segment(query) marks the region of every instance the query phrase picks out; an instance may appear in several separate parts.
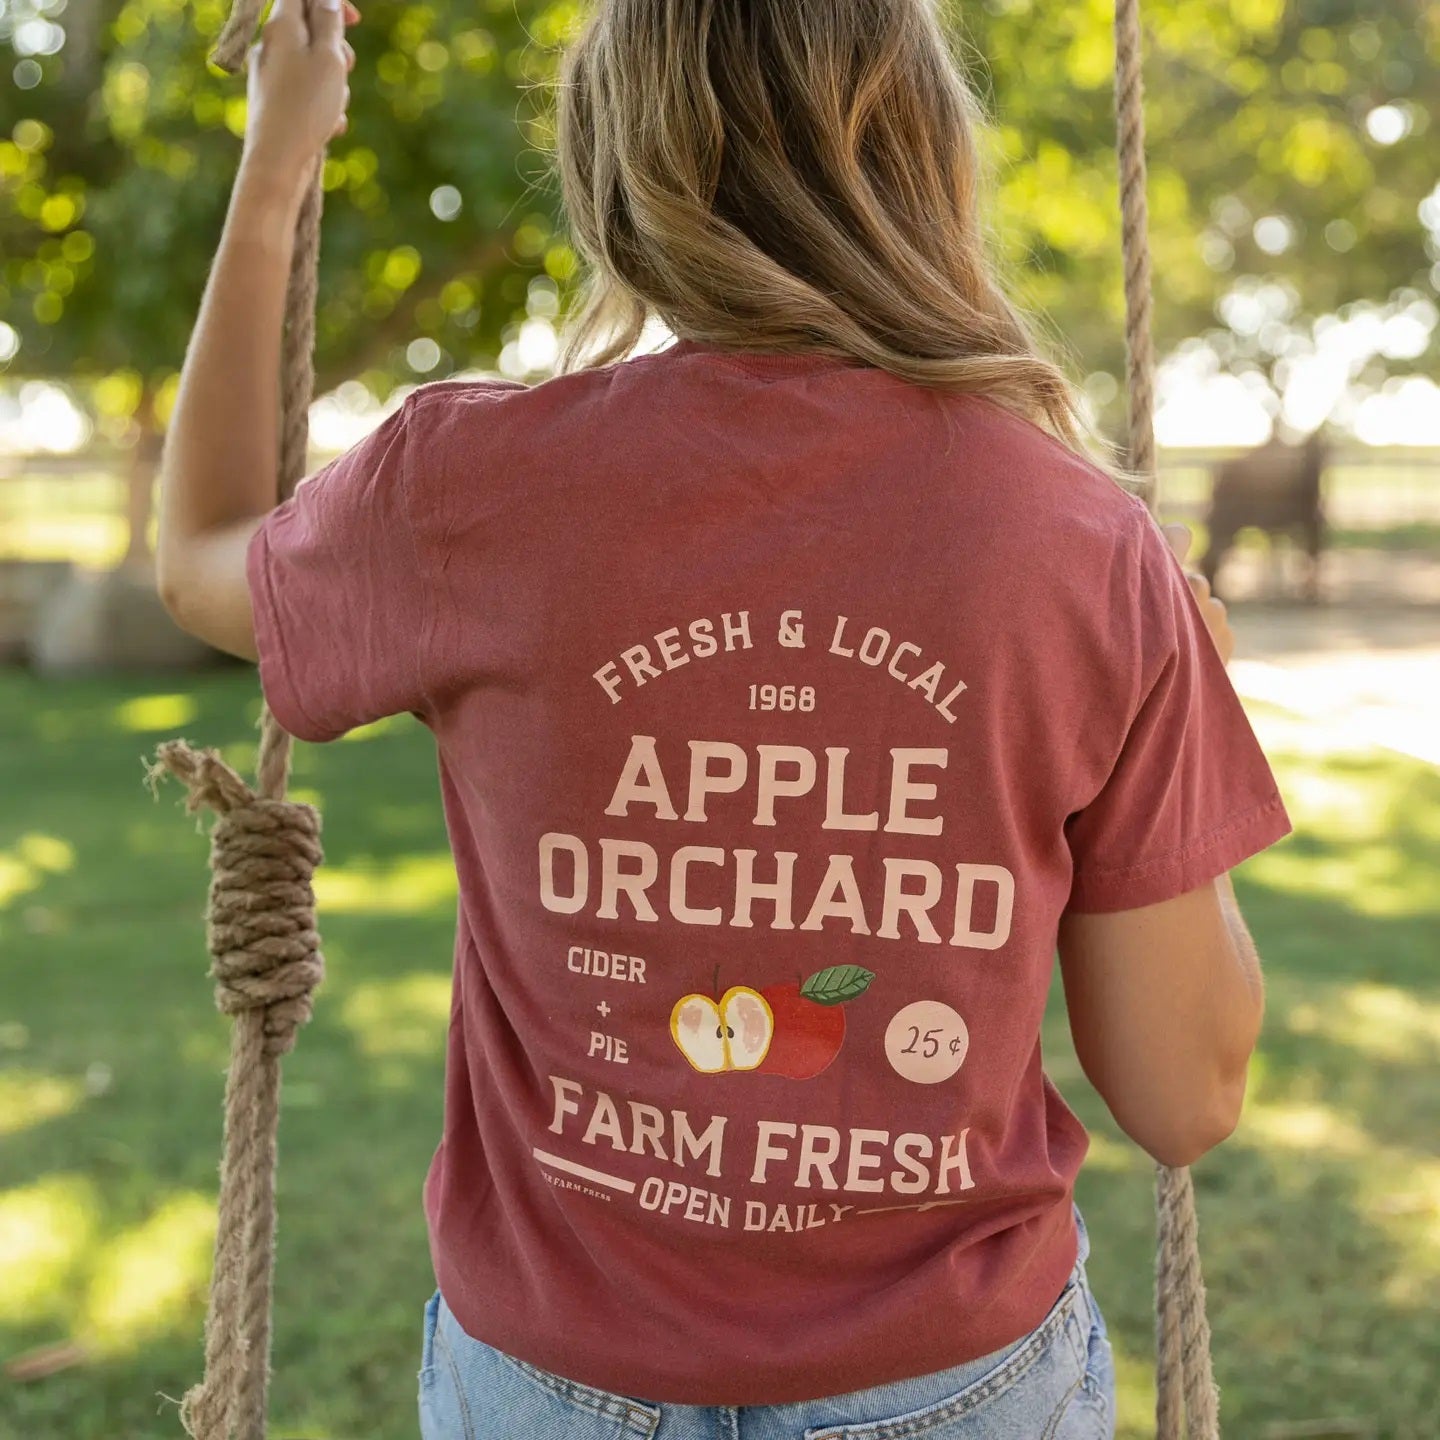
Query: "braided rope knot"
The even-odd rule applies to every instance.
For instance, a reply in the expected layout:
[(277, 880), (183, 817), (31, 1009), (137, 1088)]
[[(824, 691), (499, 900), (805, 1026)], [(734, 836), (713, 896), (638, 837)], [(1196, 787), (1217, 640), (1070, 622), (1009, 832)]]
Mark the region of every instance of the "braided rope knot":
[(320, 815), (312, 805), (258, 795), (212, 750), (198, 750), (178, 739), (161, 745), (146, 777), (154, 794), (156, 779), (169, 772), (188, 787), (187, 810), (214, 809), (218, 815), (211, 834), (211, 879), (207, 917), (207, 938), (217, 1009), (230, 1016), (251, 1009), (262, 1009), (266, 1052), (274, 1056), (290, 1052), (299, 1026), (310, 1020), (313, 992), (325, 977), (316, 921), (312, 876), (324, 855), (319, 841)]
[(212, 975), (216, 980), (215, 1003), (223, 1014), (263, 1007), (267, 1053), (284, 1054), (293, 1049), (297, 1028), (311, 1017), (313, 992), (325, 974), (316, 925), (312, 875), (323, 854), (318, 841), (319, 817), (313, 806), (259, 797), (220, 816), (212, 830), (208, 941)]

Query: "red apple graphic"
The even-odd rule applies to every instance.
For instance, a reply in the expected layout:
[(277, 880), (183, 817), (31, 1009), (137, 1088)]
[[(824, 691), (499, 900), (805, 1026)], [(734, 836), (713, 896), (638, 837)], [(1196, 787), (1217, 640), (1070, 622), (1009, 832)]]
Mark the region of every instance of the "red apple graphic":
[(874, 974), (855, 965), (842, 965), (819, 970), (803, 981), (786, 982), (764, 987), (759, 992), (771, 1008), (774, 1032), (762, 1063), (755, 1068), (757, 1072), (777, 1074), (796, 1079), (810, 1079), (825, 1069), (840, 1051), (846, 1029), (843, 1002), (865, 992)]

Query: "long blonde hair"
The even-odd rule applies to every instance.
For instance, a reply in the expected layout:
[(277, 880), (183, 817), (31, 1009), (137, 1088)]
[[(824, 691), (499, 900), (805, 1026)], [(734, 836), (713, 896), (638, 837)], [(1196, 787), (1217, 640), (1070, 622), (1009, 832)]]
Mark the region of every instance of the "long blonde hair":
[(578, 302), (561, 328), (559, 373), (601, 366), (630, 355), (652, 315), (678, 336), (735, 349), (813, 352), (852, 358), (924, 385), (981, 394), (1025, 417), (1128, 484), (1135, 482), (1108, 442), (1092, 430), (1065, 372), (1042, 353), (1031, 325), (1002, 290), (993, 242), (976, 204), (988, 178), (976, 139), (987, 119), (937, 19), (934, 0), (602, 0), (559, 60), (555, 163), (571, 242), (583, 266)]

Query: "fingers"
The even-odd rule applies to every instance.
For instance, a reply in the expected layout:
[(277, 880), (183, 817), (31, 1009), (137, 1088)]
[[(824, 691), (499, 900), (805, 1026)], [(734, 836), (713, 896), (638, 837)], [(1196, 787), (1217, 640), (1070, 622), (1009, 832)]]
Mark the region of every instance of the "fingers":
[(308, 39), (308, 31), (303, 10), (305, 0), (275, 0), (263, 29), (263, 34), (277, 36), (289, 43), (304, 44)]
[[(359, 22), (361, 17), (358, 8), (349, 0), (275, 0), (263, 30), (265, 34), (274, 36), (289, 44), (306, 45), (337, 42), (349, 46), (342, 39), (345, 27)], [(347, 58), (347, 69), (354, 65), (354, 55), (352, 50)]]
[(1166, 523), (1162, 528), (1171, 549), (1178, 560), (1183, 562), (1190, 548), (1193, 537), (1188, 527), (1178, 522)]
[(1171, 522), (1161, 527), (1167, 541), (1180, 566), (1208, 632), (1223, 662), (1228, 663), (1234, 651), (1235, 639), (1228, 621), (1227, 609), (1224, 603), (1212, 594), (1210, 583), (1203, 573), (1184, 568), (1184, 562), (1192, 542), (1191, 532), (1185, 524)]
[[(342, 43), (345, 24), (345, 17), (341, 8), (341, 0), (309, 0), (308, 6), (310, 42), (313, 46)], [(277, 6), (286, 1), (277, 0)]]

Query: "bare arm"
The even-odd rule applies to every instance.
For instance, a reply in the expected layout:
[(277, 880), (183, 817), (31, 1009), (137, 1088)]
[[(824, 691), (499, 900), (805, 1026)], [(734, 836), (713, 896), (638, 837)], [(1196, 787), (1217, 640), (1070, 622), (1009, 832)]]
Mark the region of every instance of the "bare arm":
[(1236, 956), (1250, 986), (1257, 1010), (1256, 1021), (1257, 1041), (1260, 1025), (1263, 1019), (1264, 988), (1258, 953), (1238, 905), (1230, 875), (1226, 873), (1215, 881), (1231, 938), (1236, 950)]
[(1162, 1164), (1189, 1165), (1232, 1133), (1243, 1107), (1249, 1061), (1259, 1037), (1263, 1016), (1263, 990), (1256, 954), (1227, 875), (1188, 894), (1147, 907), (1108, 914), (1067, 914), (1060, 925), (1060, 963), (1071, 1029), (1080, 1065), (1126, 1134)]
[[(1227, 873), (1217, 879), (1187, 894), (1153, 905), (1116, 913), (1064, 915), (1059, 932), (1060, 963), (1072, 1034), (1080, 1064), (1124, 1132), (1162, 1164), (1186, 1166), (1228, 1137), (1239, 1123), (1249, 1066), (1263, 1024), (1264, 990), (1258, 956)], [(1203, 577), (1191, 573), (1188, 578), (1218, 652), (1228, 662), (1235, 644), (1224, 605), (1212, 596)], [(1176, 556), (1183, 561), (1190, 539), (1184, 526), (1168, 526), (1167, 533)]]
[(283, 307), (300, 192), (242, 164), (183, 368), (162, 457), (157, 580), (165, 604), (180, 625), (220, 648), (253, 660), (257, 654), (243, 564), (246, 545), (266, 513), (277, 504), (277, 386)]
[(226, 651), (255, 660), (255, 640), (244, 566), (246, 546), (266, 514), (277, 505), (278, 374), (284, 305), (296, 219), (314, 164), (328, 137), (342, 128), (347, 76), (355, 54), (343, 37), (344, 23), (360, 18), (353, 5), (302, 4), (302, 0), (279, 0), (250, 59), (249, 118), (242, 157), (222, 236), (187, 351), (162, 454), (157, 583), (167, 609), (184, 628)]

